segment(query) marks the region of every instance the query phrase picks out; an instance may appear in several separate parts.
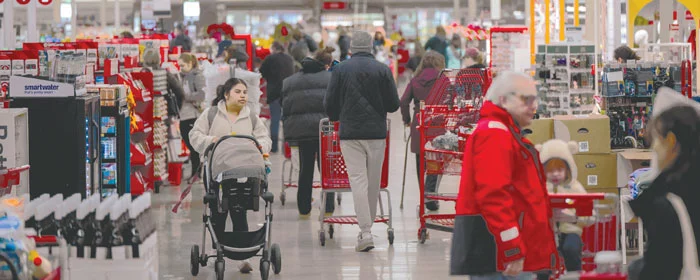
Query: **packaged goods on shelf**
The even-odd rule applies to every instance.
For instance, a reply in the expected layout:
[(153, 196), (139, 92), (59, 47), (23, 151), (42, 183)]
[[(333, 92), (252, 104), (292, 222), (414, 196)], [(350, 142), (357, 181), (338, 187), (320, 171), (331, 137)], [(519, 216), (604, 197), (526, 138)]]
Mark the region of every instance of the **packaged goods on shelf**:
[(512, 27), (493, 27), (489, 30), (490, 36), (490, 44), (491, 48), (489, 54), (490, 69), (495, 73), (509, 70), (522, 71), (527, 71), (530, 67), (530, 62), (528, 54), (530, 53), (530, 44), (529, 46), (530, 37), (527, 32), (528, 28), (523, 26), (516, 26)]
[[(28, 110), (25, 108), (15, 108), (11, 109), (4, 109), (0, 110), (0, 156), (4, 157), (5, 161), (0, 163), (0, 169), (4, 169), (18, 167), (29, 164), (29, 138)], [(15, 195), (29, 193), (29, 172), (22, 172), (20, 175), (20, 185), (15, 188), (13, 192)]]
[(595, 79), (592, 69), (595, 60), (594, 45), (570, 44), (556, 44), (552, 45), (539, 45), (536, 57), (537, 70), (536, 77), (540, 82), (540, 96), (542, 100), (537, 113), (544, 117), (550, 117), (560, 115), (586, 115), (592, 113), (595, 108)]

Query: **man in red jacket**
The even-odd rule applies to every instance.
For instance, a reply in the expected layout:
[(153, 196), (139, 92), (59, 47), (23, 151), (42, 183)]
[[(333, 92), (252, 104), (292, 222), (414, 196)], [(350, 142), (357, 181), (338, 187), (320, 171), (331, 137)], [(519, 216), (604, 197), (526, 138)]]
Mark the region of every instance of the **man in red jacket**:
[(532, 272), (554, 270), (557, 266), (558, 260), (546, 187), (546, 180), (538, 154), (531, 142), (521, 136), (521, 127), (529, 126), (538, 106), (537, 90), (533, 79), (523, 73), (505, 72), (496, 77), (487, 93), (481, 111), (481, 119), (466, 144), (459, 192), (456, 207), (456, 217), (453, 235), (450, 270), (452, 275), (470, 275), (471, 280), (532, 279)]

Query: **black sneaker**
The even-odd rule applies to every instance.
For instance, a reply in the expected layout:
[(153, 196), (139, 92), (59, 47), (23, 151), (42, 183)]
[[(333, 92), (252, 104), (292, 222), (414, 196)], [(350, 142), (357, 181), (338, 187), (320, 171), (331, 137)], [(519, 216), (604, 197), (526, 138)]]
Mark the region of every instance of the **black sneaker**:
[(439, 201), (427, 201), (425, 204), (427, 209), (431, 211), (435, 211), (439, 210)]

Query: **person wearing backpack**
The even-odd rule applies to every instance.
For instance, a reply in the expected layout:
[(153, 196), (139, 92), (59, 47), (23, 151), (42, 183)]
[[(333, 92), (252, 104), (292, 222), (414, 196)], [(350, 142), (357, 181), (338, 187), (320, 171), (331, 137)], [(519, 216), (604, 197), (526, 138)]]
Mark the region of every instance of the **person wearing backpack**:
[(700, 173), (696, 171), (700, 169), (700, 105), (677, 92), (667, 88), (663, 88), (658, 91), (653, 108), (652, 119), (647, 127), (652, 140), (652, 172), (658, 171), (658, 175), (649, 188), (640, 193), (636, 199), (628, 202), (636, 216), (641, 218), (647, 235), (647, 239), (644, 257), (629, 265), (629, 280), (683, 279), (699, 279), (697, 253), (700, 249), (696, 241), (700, 238), (700, 204), (696, 202), (700, 195)]
[[(262, 121), (247, 105), (248, 97), (246, 84), (241, 79), (231, 78), (217, 88), (217, 96), (212, 102), (211, 107), (207, 108), (197, 119), (189, 135), (191, 144), (198, 153), (203, 153), (210, 144), (215, 143), (222, 137), (234, 134), (251, 136), (255, 138), (262, 147), (263, 153), (269, 153), (271, 146), (271, 141), (266, 126)], [(248, 231), (248, 226), (246, 212), (230, 212), (234, 231)], [(226, 215), (216, 215), (217, 211), (213, 211), (212, 221), (214, 229), (224, 231), (220, 226), (225, 226)], [(243, 261), (238, 267), (242, 273), (248, 273), (252, 271), (252, 267), (248, 261)]]

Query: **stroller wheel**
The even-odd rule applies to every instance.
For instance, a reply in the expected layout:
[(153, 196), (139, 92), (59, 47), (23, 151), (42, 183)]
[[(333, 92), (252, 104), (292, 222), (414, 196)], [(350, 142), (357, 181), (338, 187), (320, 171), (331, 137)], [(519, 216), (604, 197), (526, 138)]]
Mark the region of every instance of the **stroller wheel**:
[(215, 264), (215, 269), (216, 279), (219, 280), (223, 280), (224, 278), (225, 265), (224, 260), (217, 260)]
[(390, 228), (390, 229), (387, 230), (389, 244), (392, 245), (393, 245), (395, 236), (394, 235), (394, 230)]
[(192, 276), (196, 276), (198, 275), (200, 262), (199, 257), (199, 246), (197, 245), (193, 245), (191, 251), (191, 272)]
[(260, 264), (260, 271), (262, 280), (266, 280), (269, 278), (270, 266), (270, 262), (264, 259), (261, 259)]
[(274, 274), (278, 274), (281, 272), (282, 266), (282, 260), (281, 255), (280, 248), (278, 244), (272, 244), (271, 249), (271, 260), (274, 270)]

